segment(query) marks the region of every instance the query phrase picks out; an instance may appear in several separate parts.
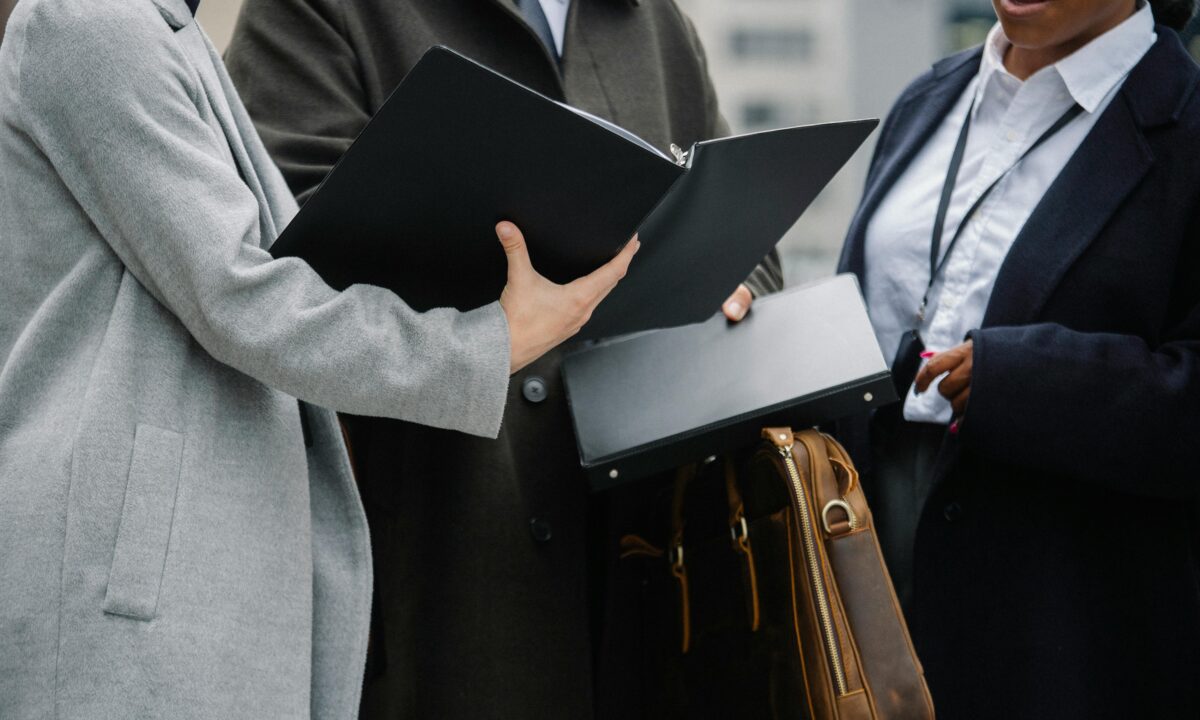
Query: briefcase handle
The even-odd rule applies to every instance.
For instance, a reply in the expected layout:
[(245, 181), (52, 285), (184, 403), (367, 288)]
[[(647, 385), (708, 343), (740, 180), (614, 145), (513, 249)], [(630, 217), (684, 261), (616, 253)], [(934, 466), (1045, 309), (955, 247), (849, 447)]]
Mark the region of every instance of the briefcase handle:
[[(756, 632), (761, 624), (761, 617), (757, 575), (744, 503), (739, 487), (735, 462), (731, 457), (726, 457), (723, 464), (726, 493), (729, 507), (728, 518), (732, 548), (743, 558), (743, 582), (746, 589), (747, 613), (751, 631)], [(672, 521), (671, 544), (668, 555), (672, 573), (680, 584), (681, 652), (687, 655), (691, 642), (691, 629), (690, 596), (684, 545), (685, 522), (683, 510), (688, 488), (698, 473), (698, 464), (691, 464), (679, 468), (676, 474), (672, 507)]]

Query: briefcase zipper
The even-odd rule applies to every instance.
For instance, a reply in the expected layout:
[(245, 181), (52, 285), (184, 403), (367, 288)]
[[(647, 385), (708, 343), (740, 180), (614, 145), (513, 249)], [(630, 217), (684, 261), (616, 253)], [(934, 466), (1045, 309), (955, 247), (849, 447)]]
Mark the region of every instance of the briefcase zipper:
[(807, 498), (790, 446), (779, 450), (792, 483), (799, 510), (801, 532), (805, 558), (811, 585), (817, 605), (821, 628), (838, 695), (843, 696), (848, 694), (848, 685), (841, 655), (840, 645), (834, 625), (831, 604), (820, 565), (813, 518)]

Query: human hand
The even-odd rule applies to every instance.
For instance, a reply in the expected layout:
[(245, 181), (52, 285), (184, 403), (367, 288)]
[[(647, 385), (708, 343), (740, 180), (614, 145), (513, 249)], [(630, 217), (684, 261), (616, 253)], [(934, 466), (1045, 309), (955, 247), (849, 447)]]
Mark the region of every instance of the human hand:
[(914, 384), (917, 394), (925, 392), (937, 377), (948, 373), (939, 384), (938, 391), (951, 402), (955, 417), (962, 417), (965, 412), (970, 395), (973, 363), (973, 340), (968, 341), (949, 350), (932, 355), (918, 373)]
[(636, 235), (615, 258), (590, 274), (565, 285), (557, 285), (539, 274), (532, 266), (523, 235), (513, 223), (505, 221), (495, 227), (508, 261), (507, 282), (499, 301), (508, 319), (511, 348), (511, 373), (515, 373), (574, 335), (586, 324), (594, 310), (626, 274), (630, 262), (641, 245)]
[(745, 284), (741, 284), (725, 302), (722, 308), (727, 319), (733, 322), (739, 322), (746, 316), (753, 302), (753, 296), (750, 290)]

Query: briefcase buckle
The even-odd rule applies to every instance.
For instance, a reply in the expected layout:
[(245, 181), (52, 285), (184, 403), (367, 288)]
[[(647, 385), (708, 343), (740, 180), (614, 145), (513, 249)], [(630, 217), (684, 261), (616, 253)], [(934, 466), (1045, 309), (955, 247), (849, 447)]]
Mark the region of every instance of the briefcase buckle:
[(836, 499), (828, 502), (824, 507), (822, 511), (822, 522), (825, 532), (830, 535), (835, 534), (830, 525), (829, 514), (831, 509), (836, 508), (840, 508), (846, 512), (849, 522), (850, 531), (858, 530), (858, 520), (856, 514), (849, 504), (843, 499)]
[(734, 543), (738, 543), (748, 537), (748, 524), (746, 519), (743, 515), (739, 520), (731, 525), (731, 536)]

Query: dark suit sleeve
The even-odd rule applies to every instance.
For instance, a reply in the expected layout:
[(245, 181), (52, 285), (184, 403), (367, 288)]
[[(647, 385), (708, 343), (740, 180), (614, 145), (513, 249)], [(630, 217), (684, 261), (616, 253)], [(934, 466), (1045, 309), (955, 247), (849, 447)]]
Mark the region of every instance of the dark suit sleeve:
[[(691, 42), (704, 74), (705, 88), (705, 105), (711, 137), (723, 137), (731, 134), (730, 126), (720, 111), (716, 92), (709, 75), (705, 51), (691, 20), (681, 12), (680, 14), (686, 26)], [(769, 253), (744, 282), (755, 298), (782, 290), (784, 285), (781, 260), (777, 249), (772, 249)]]
[(225, 59), (230, 73), (272, 157), (280, 167), (293, 193), (303, 202), (313, 192), (373, 115), (365, 96), (356, 55), (345, 34), (341, 4), (335, 0), (246, 0)]
[(975, 350), (971, 396), (960, 435), (963, 444), (997, 463), (1022, 465), (1040, 472), (1095, 481), (1125, 492), (1154, 497), (1195, 497), (1200, 489), (1200, 308), (1198, 304), (1170, 336), (1176, 339), (1153, 348), (1140, 338), (1113, 334), (1082, 333), (1054, 324), (991, 328), (974, 331)]

